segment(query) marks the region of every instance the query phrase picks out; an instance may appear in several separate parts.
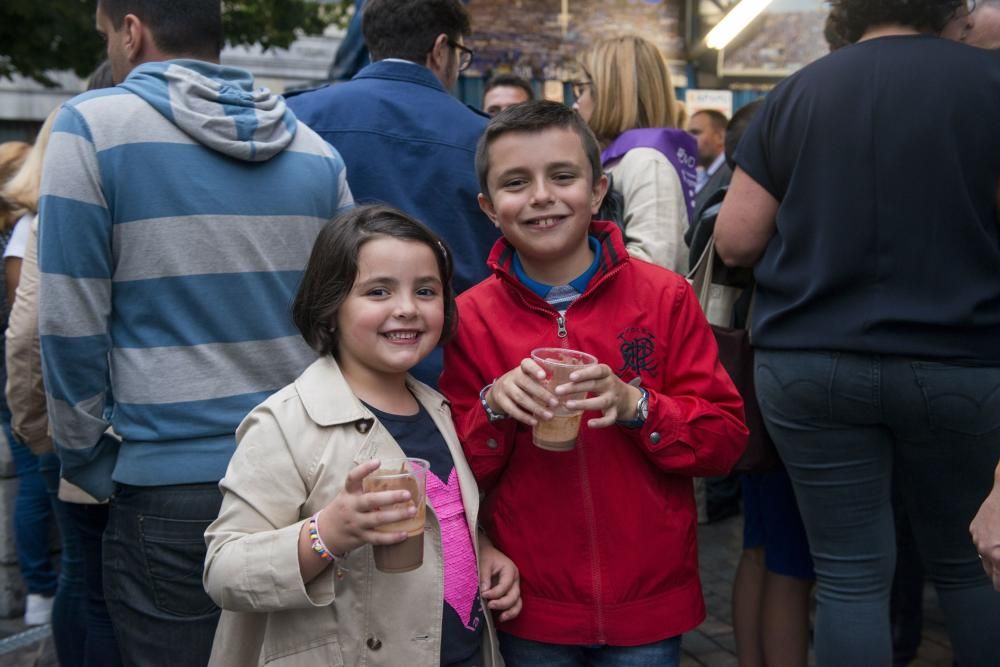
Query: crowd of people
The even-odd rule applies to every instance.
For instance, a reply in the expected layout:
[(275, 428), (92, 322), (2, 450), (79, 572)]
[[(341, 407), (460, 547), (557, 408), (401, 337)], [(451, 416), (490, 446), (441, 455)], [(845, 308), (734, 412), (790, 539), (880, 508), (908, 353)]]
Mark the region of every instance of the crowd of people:
[[(109, 56), (86, 91), (52, 112), (33, 144), (0, 144), (0, 221), (5, 239), (6, 387), (0, 418), (18, 470), (17, 549), (28, 593), (25, 621), (50, 624), (63, 667), (246, 665), (680, 665), (682, 637), (706, 619), (697, 554), (699, 511), (691, 479), (709, 477), (708, 492), (735, 504), (732, 470), (747, 446), (744, 399), (720, 361), (712, 328), (684, 275), (707, 247), (729, 266), (754, 269), (738, 319), (748, 319), (755, 351), (756, 397), (784, 467), (743, 475), (744, 546), (732, 593), (739, 664), (805, 666), (810, 646), (810, 595), (815, 585), (814, 659), (819, 666), (906, 664), (910, 657), (894, 631), (903, 565), (917, 561), (936, 588), (958, 665), (993, 666), (1000, 646), (1000, 357), (1000, 49), (999, 0), (833, 0), (826, 33), (835, 49), (732, 117), (707, 109), (686, 116), (660, 50), (635, 35), (605, 37), (579, 52), (574, 106), (536, 99), (530, 82), (505, 74), (487, 84), (480, 114), (447, 93), (473, 58), (469, 13), (461, 0), (366, 0), (360, 22), (370, 62), (348, 81), (283, 96), (256, 87), (249, 72), (221, 65), (222, 13), (217, 0), (99, 0), (95, 19)], [(420, 484), (393, 489), (374, 483), (404, 460), (421, 468)], [(554, 381), (539, 349), (591, 358)], [(48, 557), (48, 523), (55, 519), (62, 547), (58, 571)], [(537, 434), (567, 422), (580, 429), (554, 443)]]

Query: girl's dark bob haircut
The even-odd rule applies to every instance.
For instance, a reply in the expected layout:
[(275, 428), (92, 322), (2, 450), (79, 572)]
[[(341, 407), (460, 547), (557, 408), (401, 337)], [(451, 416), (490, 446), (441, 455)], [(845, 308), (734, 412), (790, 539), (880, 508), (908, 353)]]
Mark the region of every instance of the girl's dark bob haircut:
[(437, 235), (427, 227), (400, 211), (384, 205), (359, 206), (328, 222), (318, 235), (292, 307), (293, 321), (308, 344), (321, 355), (337, 355), (337, 334), (334, 329), (338, 310), (348, 297), (357, 277), (360, 249), (367, 242), (375, 238), (384, 237), (423, 243), (431, 249), (436, 259), (443, 287), (444, 323), (440, 342), (446, 342), (454, 335), (457, 324), (457, 309), (452, 285), (453, 265), (451, 254)]

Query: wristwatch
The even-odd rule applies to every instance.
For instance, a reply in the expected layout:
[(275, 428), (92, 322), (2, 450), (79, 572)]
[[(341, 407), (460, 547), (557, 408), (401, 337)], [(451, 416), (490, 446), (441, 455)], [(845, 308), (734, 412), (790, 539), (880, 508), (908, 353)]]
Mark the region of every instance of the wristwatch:
[(626, 428), (635, 429), (641, 428), (646, 422), (648, 415), (648, 401), (649, 395), (647, 390), (642, 387), (637, 387), (641, 394), (636, 406), (636, 416), (631, 420), (620, 420), (616, 423)]
[(488, 392), (493, 385), (491, 382), (482, 389), (479, 396), (481, 404), (488, 417), (490, 424), (508, 418), (508, 415), (493, 410), (488, 403), (485, 397)]

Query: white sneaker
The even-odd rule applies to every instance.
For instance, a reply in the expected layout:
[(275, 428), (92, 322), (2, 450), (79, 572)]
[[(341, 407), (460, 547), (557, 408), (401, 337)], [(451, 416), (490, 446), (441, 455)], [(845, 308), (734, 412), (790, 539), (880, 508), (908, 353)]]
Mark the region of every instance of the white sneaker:
[(24, 623), (27, 625), (39, 625), (48, 624), (50, 621), (54, 600), (54, 596), (48, 597), (38, 594), (28, 594), (26, 600), (26, 610), (24, 616)]

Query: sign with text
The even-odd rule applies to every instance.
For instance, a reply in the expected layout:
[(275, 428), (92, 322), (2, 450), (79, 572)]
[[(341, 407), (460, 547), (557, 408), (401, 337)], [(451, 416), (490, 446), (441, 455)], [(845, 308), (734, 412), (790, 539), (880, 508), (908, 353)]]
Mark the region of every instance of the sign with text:
[(689, 118), (697, 112), (706, 109), (714, 109), (724, 114), (727, 118), (731, 118), (733, 111), (733, 95), (731, 91), (727, 90), (695, 89), (688, 89), (685, 94), (684, 104)]

